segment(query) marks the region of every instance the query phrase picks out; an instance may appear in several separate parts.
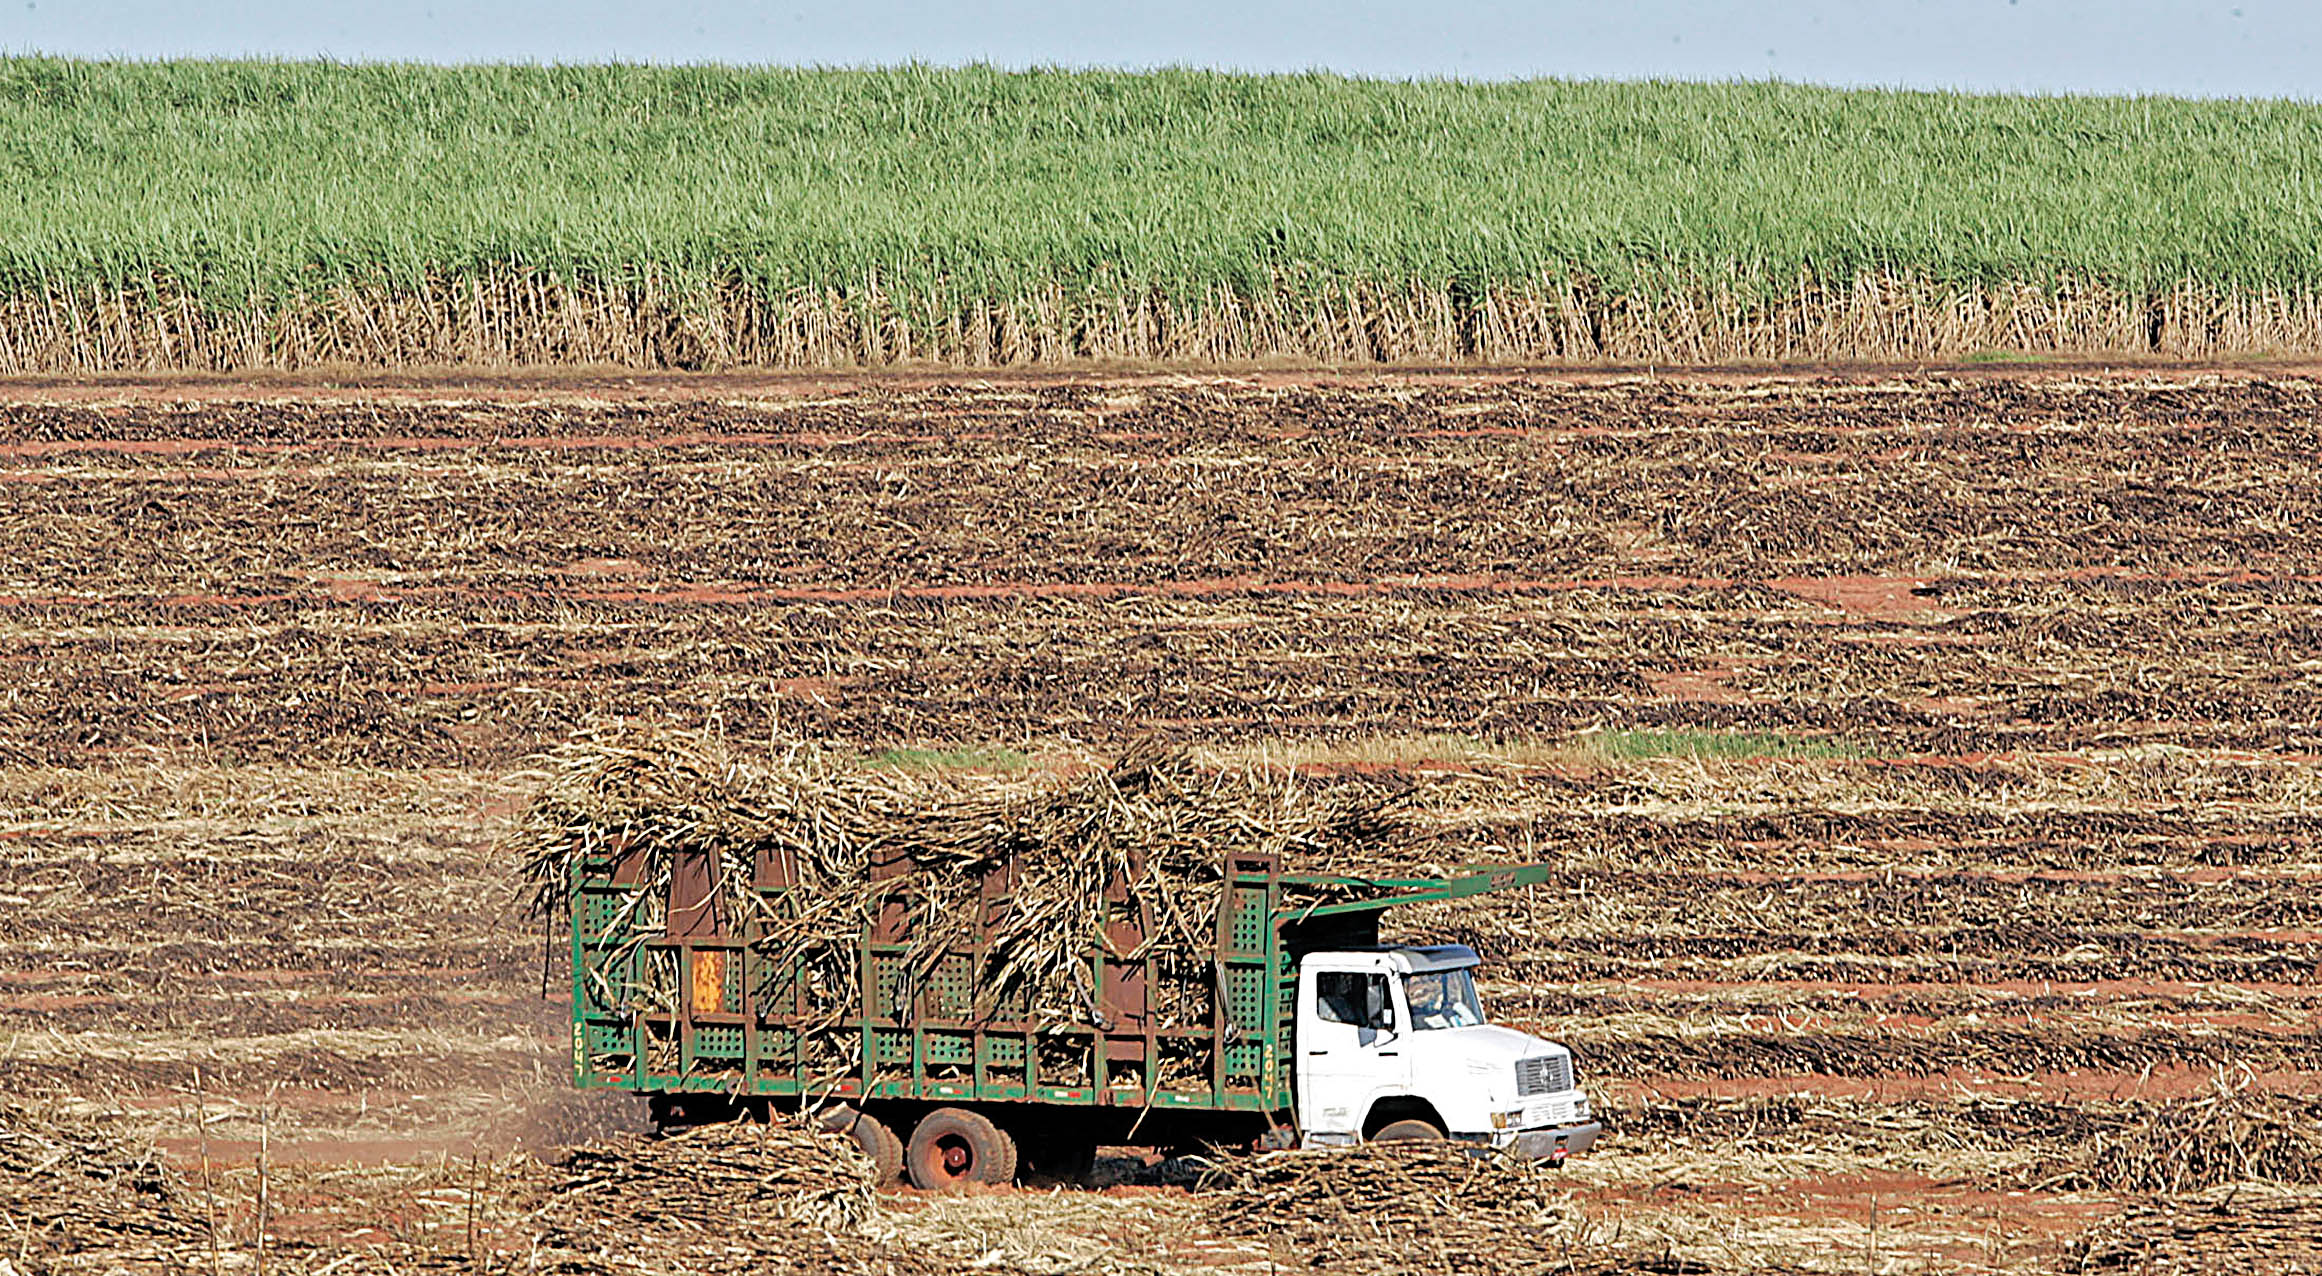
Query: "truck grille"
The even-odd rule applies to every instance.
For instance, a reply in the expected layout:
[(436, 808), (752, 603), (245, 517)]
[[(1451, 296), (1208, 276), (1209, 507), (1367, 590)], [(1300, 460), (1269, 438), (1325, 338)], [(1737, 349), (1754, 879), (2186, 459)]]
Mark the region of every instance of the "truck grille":
[(1569, 1055), (1526, 1058), (1515, 1064), (1519, 1095), (1525, 1096), (1567, 1090), (1573, 1087), (1572, 1065)]

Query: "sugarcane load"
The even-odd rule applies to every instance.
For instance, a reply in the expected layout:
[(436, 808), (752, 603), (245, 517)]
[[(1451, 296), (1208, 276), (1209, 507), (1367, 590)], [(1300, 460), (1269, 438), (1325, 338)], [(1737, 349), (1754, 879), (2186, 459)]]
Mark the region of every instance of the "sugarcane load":
[(806, 746), (742, 759), (703, 736), (677, 733), (581, 738), (550, 755), (518, 836), (538, 908), (569, 920), (574, 1084), (646, 1094), (658, 1122), (681, 1123), (751, 1111), (804, 1111), (852, 1136), (883, 1174), (926, 1188), (1086, 1175), (1098, 1146), (1330, 1146), (1394, 1140), (1452, 1140), (1547, 1160), (1586, 1150), (1599, 1134), (1567, 1048), (1487, 1021), (1468, 946), (1381, 943), (1380, 920), (1387, 909), (1542, 882), (1542, 865), (1481, 865), (1409, 875), (1377, 866), (1410, 836), (1397, 794), (1328, 795), (1288, 771), (1204, 769), (1183, 753), (1140, 746), (1101, 770), (1008, 784), (862, 768)]

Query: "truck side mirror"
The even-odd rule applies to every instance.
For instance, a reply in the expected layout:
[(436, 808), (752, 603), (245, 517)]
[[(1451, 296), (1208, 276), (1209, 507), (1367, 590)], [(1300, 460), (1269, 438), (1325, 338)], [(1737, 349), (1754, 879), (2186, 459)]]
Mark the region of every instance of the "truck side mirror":
[(1395, 1016), (1386, 978), (1380, 976), (1373, 976), (1366, 980), (1366, 1025), (1385, 1032), (1392, 1032), (1395, 1028)]

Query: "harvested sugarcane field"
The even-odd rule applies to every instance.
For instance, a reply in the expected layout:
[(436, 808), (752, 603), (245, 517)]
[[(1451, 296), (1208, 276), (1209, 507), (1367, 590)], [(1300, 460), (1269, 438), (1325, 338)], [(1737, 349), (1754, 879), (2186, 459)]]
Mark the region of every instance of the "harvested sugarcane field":
[[(0, 900), (0, 1166), (13, 1270), (314, 1272), (2285, 1271), (2321, 1266), (2321, 787), (2321, 383), (2296, 370), (1965, 368), (1931, 372), (882, 376), (798, 378), (16, 383), (0, 408)], [(631, 1000), (692, 1004), (776, 954), (810, 999), (888, 996), (888, 975), (832, 945), (905, 904), (927, 914), (894, 970), (940, 972), (944, 944), (986, 944), (965, 1015), (1105, 1023), (1069, 941), (1139, 907), (1156, 936), (1196, 935), (1243, 879), (1217, 875), (1217, 850), (1281, 864), (1285, 906), (1322, 909), (1384, 879), (1456, 879), (1461, 865), (1540, 865), (1519, 885), (1377, 913), (1378, 941), (1469, 945), (1490, 1020), (1565, 1046), (1602, 1134), (1585, 1153), (1542, 1163), (1425, 1143), (1275, 1151), (1197, 1131), (1157, 1148), (1163, 1117), (1123, 1110), (1092, 1162), (1055, 1173), (1026, 1134), (1011, 1182), (914, 1189), (834, 1124), (729, 1103), (743, 1075), (702, 1036), (629, 1027)], [(1066, 1055), (1041, 1037), (1031, 1069), (1065, 1096), (1134, 1084), (1146, 1108), (1209, 1064)], [(681, 975), (607, 936), (682, 931), (688, 906), (758, 938)], [(784, 1046), (830, 1098), (887, 1056), (822, 1019)], [(1174, 988), (1230, 1001), (1231, 955)], [(627, 1082), (680, 1076), (691, 1122)], [(1005, 906), (966, 871), (1014, 855)]]

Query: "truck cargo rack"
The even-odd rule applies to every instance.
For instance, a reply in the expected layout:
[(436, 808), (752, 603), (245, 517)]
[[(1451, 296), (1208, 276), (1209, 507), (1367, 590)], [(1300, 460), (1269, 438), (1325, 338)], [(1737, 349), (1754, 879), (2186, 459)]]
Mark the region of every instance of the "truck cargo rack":
[[(1152, 904), (1116, 886), (1119, 915), (1075, 982), (1085, 1021), (1044, 1019), (1028, 1005), (978, 1008), (988, 949), (981, 944), (937, 954), (916, 980), (908, 968), (910, 910), (892, 906), (852, 948), (858, 995), (851, 1004), (829, 1004), (804, 953), (768, 953), (751, 923), (738, 936), (720, 929), (714, 865), (707, 854), (681, 853), (662, 906), (639, 906), (642, 875), (624, 845), (576, 862), (572, 892), (573, 1060), (576, 1085), (652, 1093), (705, 1092), (790, 1099), (892, 1099), (1281, 1112), (1290, 1108), (1296, 960), (1316, 936), (1376, 943), (1378, 915), (1387, 909), (1545, 881), (1544, 867), (1467, 866), (1448, 876), (1382, 878), (1283, 871), (1274, 855), (1224, 856), (1212, 940), (1202, 951), (1143, 943), (1157, 929)], [(794, 889), (798, 875), (780, 856), (760, 854), (750, 887), (765, 892)], [(990, 917), (1006, 907), (1017, 878), (1010, 864), (984, 876), (977, 895)]]

